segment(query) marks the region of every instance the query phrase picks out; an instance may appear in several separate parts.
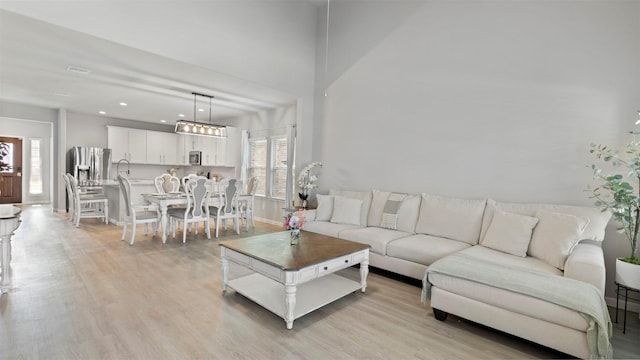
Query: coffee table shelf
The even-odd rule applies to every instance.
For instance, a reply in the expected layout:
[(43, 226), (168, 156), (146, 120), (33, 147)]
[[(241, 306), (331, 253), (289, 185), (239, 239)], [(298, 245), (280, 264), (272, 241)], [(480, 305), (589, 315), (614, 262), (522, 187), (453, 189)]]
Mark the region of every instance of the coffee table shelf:
[[(360, 283), (335, 274), (331, 274), (320, 278), (297, 286), (296, 301), (293, 317), (296, 319), (309, 313), (336, 300), (361, 289)], [(284, 285), (262, 275), (256, 273), (228, 281), (228, 286), (234, 289), (234, 290), (280, 317), (284, 318), (286, 314)]]
[[(294, 320), (353, 292), (359, 290), (365, 293), (369, 259), (369, 245), (302, 231), (300, 235), (300, 242), (293, 246), (289, 243), (288, 232), (271, 233), (248, 238), (225, 241), (221, 241), (222, 291), (226, 293), (226, 288), (230, 287), (246, 297), (284, 319), (288, 329), (292, 329)], [(251, 270), (252, 274), (233, 279), (228, 278), (230, 261)], [(335, 274), (335, 272), (360, 264), (360, 281), (358, 282)]]

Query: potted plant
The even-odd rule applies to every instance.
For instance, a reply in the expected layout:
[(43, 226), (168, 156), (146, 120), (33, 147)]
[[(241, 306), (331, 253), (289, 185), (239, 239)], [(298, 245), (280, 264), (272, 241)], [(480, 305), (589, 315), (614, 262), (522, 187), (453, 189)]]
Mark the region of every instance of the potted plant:
[(640, 229), (640, 144), (635, 137), (638, 133), (632, 132), (633, 138), (622, 154), (617, 150), (605, 146), (592, 143), (590, 153), (594, 154), (598, 160), (611, 164), (614, 168), (618, 167), (626, 169), (623, 173), (603, 175), (603, 170), (596, 164), (592, 165), (594, 179), (600, 182), (600, 186), (588, 189), (592, 194), (591, 198), (595, 199), (595, 205), (605, 211), (612, 211), (612, 216), (619, 225), (618, 232), (623, 233), (629, 242), (631, 251), (628, 257), (621, 257), (616, 260), (616, 282), (635, 289), (640, 289), (640, 259), (637, 246)]
[(316, 180), (319, 178), (315, 175), (311, 175), (311, 170), (316, 167), (322, 167), (322, 163), (318, 162), (312, 162), (300, 171), (298, 178), (298, 185), (302, 191), (298, 193), (302, 203), (302, 208), (307, 209), (307, 201), (309, 194), (310, 190), (317, 188)]

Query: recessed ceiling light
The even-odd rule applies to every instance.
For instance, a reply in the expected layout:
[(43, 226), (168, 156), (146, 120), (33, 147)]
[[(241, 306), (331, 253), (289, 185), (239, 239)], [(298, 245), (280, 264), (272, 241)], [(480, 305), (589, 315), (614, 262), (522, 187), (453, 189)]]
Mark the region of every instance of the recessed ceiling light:
[(67, 66), (66, 71), (84, 75), (86, 75), (90, 73), (90, 70), (83, 68), (75, 66)]
[(128, 104), (124, 102), (123, 102), (118, 103), (122, 106), (127, 106)]
[(182, 114), (177, 115), (180, 117), (184, 117), (186, 115)]
[(161, 118), (160, 122), (165, 123), (166, 123), (166, 120), (162, 119)]
[(201, 108), (198, 109), (199, 112), (203, 112), (205, 110)]
[(104, 115), (107, 113), (104, 111), (99, 111), (99, 114)]

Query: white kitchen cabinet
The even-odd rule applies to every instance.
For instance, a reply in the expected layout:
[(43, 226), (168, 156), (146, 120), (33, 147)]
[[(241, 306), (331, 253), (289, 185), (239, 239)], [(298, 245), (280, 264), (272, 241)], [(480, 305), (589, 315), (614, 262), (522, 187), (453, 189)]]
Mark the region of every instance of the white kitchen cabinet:
[(216, 144), (216, 165), (228, 165), (226, 157), (227, 149), (227, 139), (225, 138), (218, 138)]
[(202, 152), (202, 166), (210, 166), (217, 165), (217, 160), (216, 162), (218, 147), (218, 142), (219, 138), (205, 137), (200, 136), (199, 139), (200, 149)]
[(183, 163), (182, 159), (178, 159), (178, 135), (171, 133), (152, 131), (147, 131), (147, 138), (146, 163), (151, 164), (165, 164), (174, 165)]
[(181, 165), (188, 165), (188, 153), (187, 144), (190, 140), (189, 141), (188, 136), (180, 134), (176, 134), (177, 138), (177, 160), (176, 164)]
[(146, 144), (147, 132), (144, 130), (107, 126), (108, 136), (108, 148), (112, 149), (112, 162), (116, 162), (122, 159), (126, 159), (132, 163), (146, 163)]
[(240, 148), (239, 139), (237, 128), (233, 127), (227, 127), (227, 133), (228, 135), (226, 139), (224, 139), (224, 152), (222, 156), (222, 165), (233, 166), (238, 166), (239, 150)]

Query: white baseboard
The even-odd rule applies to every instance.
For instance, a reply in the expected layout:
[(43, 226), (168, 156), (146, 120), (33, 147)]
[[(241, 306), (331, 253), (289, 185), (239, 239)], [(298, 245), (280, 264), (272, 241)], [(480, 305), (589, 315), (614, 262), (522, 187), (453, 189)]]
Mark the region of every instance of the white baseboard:
[[(637, 313), (640, 320), (640, 303), (629, 301), (627, 305), (627, 311), (631, 311)], [(619, 315), (619, 319), (622, 318), (624, 310), (624, 297), (625, 296), (621, 295), (619, 301), (619, 309), (618, 307)], [(606, 297), (605, 299), (608, 306), (615, 308), (616, 306), (616, 297)], [(616, 320), (613, 317), (612, 320)]]
[[(266, 223), (273, 225), (278, 225), (282, 226), (283, 224), (283, 222), (281, 221), (277, 221), (264, 218), (256, 217), (255, 220), (258, 221)], [(284, 232), (284, 228), (283, 226), (283, 230)]]

